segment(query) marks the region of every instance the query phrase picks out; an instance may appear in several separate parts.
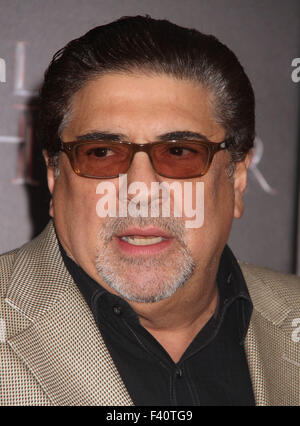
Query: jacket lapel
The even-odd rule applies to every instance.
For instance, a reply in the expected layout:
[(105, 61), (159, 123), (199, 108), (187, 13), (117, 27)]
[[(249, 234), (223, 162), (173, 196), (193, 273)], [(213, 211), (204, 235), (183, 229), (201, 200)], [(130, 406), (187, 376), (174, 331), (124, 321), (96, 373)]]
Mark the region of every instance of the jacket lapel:
[(7, 295), (6, 302), (29, 320), (30, 324), (18, 334), (10, 338), (8, 342), (12, 349), (26, 364), (38, 381), (54, 405), (132, 405), (132, 402), (99, 332), (92, 315), (73, 280), (67, 271), (63, 263), (57, 242), (53, 225), (51, 221), (44, 232), (28, 246), (21, 248), (16, 260)]
[(300, 316), (299, 308), (298, 312), (282, 297), (283, 281), (276, 283), (272, 271), (268, 277), (268, 271), (264, 269), (264, 274), (261, 274), (259, 269), (253, 273), (253, 269), (242, 263), (241, 266), (254, 307), (247, 335), (245, 341), (245, 349), (251, 377), (253, 389), (257, 405), (300, 405), (300, 361), (299, 344), (293, 340), (293, 319)]

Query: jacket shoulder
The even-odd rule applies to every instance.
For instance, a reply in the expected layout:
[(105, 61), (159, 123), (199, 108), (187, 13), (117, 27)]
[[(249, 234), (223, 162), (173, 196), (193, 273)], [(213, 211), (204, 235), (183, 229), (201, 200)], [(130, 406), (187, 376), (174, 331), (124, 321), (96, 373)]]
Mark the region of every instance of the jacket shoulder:
[(19, 249), (15, 249), (15, 250), (10, 251), (1, 255), (0, 256), (0, 298), (5, 297), (6, 292), (7, 290), (7, 286), (12, 272), (15, 259), (18, 253)]
[(279, 272), (274, 270), (253, 265), (243, 262), (239, 262), (242, 271), (251, 294), (251, 289), (260, 286), (261, 290), (267, 288), (279, 297), (285, 299), (288, 304), (295, 305), (299, 308), (300, 300), (300, 277), (295, 275)]
[(40, 256), (42, 252), (50, 248), (51, 252), (51, 246), (56, 243), (56, 238), (54, 228), (51, 220), (43, 231), (37, 236), (16, 249), (10, 251), (0, 255), (0, 298), (5, 297), (7, 291), (7, 287), (11, 277), (15, 269), (21, 270), (22, 274), (26, 274), (34, 266), (35, 262), (39, 262)]

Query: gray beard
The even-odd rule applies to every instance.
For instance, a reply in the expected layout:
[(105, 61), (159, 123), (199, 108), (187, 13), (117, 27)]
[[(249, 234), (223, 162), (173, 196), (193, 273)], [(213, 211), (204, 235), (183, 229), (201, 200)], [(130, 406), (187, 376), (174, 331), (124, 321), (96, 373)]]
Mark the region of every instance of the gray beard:
[[(133, 218), (109, 218), (99, 234), (100, 242), (96, 259), (96, 268), (100, 277), (110, 288), (114, 290), (122, 297), (130, 301), (146, 303), (153, 303), (167, 298), (171, 296), (190, 279), (193, 274), (195, 266), (194, 262), (187, 246), (184, 240), (184, 233), (185, 229), (181, 220), (177, 218), (145, 218), (141, 217)], [(134, 258), (116, 254), (112, 249), (110, 243), (114, 235), (117, 235), (130, 226), (144, 227), (151, 224), (158, 227), (172, 236), (178, 241), (178, 248), (166, 258), (163, 256), (154, 256), (150, 258)], [(126, 277), (126, 274), (130, 268), (137, 268), (134, 278), (136, 284), (132, 287), (132, 279)], [(154, 294), (146, 295), (148, 289), (155, 288)], [(139, 271), (140, 267), (143, 276), (139, 284)]]

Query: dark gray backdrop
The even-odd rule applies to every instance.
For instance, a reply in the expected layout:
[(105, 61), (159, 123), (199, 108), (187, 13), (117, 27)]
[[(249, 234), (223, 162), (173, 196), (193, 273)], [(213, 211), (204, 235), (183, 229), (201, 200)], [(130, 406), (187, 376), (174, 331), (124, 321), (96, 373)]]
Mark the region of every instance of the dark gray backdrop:
[(257, 131), (258, 139), (255, 160), (256, 166), (251, 170), (246, 199), (246, 209), (244, 217), (233, 225), (230, 245), (240, 259), (286, 272), (297, 272), (297, 244), (299, 185), (299, 84), (292, 81), (292, 60), (300, 56), (300, 1), (296, 0), (173, 0), (0, 0), (0, 57), (6, 61), (6, 83), (0, 83), (0, 253), (24, 243), (42, 229), (47, 221), (47, 210), (48, 196), (44, 189), (43, 168), (41, 158), (31, 133), (34, 127), (35, 105), (34, 97), (45, 69), (54, 53), (68, 41), (82, 34), (94, 26), (106, 23), (123, 15), (149, 14), (154, 17), (169, 19), (181, 25), (196, 28), (204, 32), (214, 34), (233, 49), (243, 64), (253, 84), (257, 102)]

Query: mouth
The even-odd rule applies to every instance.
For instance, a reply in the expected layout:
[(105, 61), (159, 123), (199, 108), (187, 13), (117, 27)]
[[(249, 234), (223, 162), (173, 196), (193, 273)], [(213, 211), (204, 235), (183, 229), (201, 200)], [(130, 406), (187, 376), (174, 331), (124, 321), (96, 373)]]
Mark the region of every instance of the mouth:
[(120, 249), (124, 252), (131, 255), (147, 255), (156, 254), (165, 250), (171, 245), (174, 239), (172, 236), (167, 234), (161, 230), (157, 228), (149, 228), (145, 229), (135, 228), (131, 228), (126, 230), (121, 234), (116, 237), (117, 242)]
[(145, 237), (138, 235), (135, 235), (131, 236), (125, 236), (121, 237), (121, 240), (133, 245), (138, 246), (147, 246), (160, 243), (165, 240), (167, 240), (165, 238), (153, 236)]

